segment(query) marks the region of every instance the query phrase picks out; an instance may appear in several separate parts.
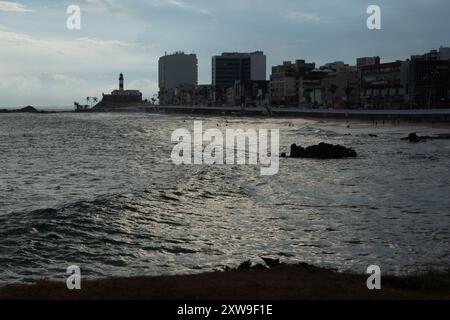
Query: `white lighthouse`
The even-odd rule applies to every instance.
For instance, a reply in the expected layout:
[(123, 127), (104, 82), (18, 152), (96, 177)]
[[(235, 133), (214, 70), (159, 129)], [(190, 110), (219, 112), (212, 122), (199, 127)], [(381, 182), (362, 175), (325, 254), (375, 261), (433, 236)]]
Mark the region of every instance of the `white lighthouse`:
[(123, 73), (120, 73), (119, 80), (119, 89), (114, 90), (109, 94), (103, 94), (103, 98), (101, 102), (96, 105), (95, 109), (103, 109), (120, 108), (135, 107), (140, 106), (143, 102), (142, 97), (142, 93), (138, 90), (124, 90), (124, 77)]
[(119, 79), (119, 91), (124, 91), (124, 77), (122, 73), (121, 72)]

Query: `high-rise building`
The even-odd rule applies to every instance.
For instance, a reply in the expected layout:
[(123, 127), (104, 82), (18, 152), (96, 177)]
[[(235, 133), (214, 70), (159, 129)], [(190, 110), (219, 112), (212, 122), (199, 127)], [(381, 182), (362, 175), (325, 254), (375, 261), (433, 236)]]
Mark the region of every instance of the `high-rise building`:
[(236, 81), (246, 81), (250, 80), (255, 81), (262, 81), (266, 80), (266, 55), (260, 51), (249, 53), (223, 53), (219, 56), (214, 56), (212, 59), (212, 83), (214, 87), (228, 88), (233, 87)]
[(176, 94), (177, 89), (181, 86), (196, 86), (198, 83), (198, 61), (195, 54), (186, 54), (183, 52), (176, 52), (176, 53), (168, 55), (167, 54), (159, 59), (159, 88), (160, 92), (159, 97), (161, 104), (171, 104)]
[(450, 107), (450, 48), (441, 47), (439, 50), (434, 50), (422, 55), (416, 55), (411, 57), (409, 73), (409, 91), (410, 107), (419, 108), (446, 107)]

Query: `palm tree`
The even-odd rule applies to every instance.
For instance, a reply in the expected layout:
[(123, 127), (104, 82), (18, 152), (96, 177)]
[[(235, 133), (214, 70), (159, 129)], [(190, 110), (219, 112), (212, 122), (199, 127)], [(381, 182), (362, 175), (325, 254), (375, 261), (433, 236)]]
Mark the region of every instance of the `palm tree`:
[(97, 97), (93, 97), (93, 103), (96, 104), (98, 103), (98, 98)]
[(155, 106), (159, 98), (159, 95), (158, 94), (154, 94), (151, 100), (152, 100), (152, 101)]

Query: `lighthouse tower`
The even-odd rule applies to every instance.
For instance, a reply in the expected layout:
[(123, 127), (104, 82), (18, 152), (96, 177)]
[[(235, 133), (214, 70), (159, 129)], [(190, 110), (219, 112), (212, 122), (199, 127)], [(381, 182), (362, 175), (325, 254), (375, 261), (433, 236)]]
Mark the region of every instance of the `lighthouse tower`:
[(103, 94), (103, 99), (93, 108), (98, 109), (104, 109), (125, 108), (129, 107), (134, 108), (143, 104), (142, 93), (138, 90), (125, 90), (124, 85), (124, 77), (123, 73), (120, 73), (119, 82), (119, 89), (114, 90), (109, 94)]
[(119, 91), (124, 91), (124, 77), (122, 73), (121, 72), (119, 79)]

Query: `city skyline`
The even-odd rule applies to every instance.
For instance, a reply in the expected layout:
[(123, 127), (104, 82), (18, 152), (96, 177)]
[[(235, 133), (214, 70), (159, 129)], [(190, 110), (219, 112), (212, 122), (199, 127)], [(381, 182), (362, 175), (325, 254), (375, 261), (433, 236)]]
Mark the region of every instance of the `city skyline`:
[(359, 56), (381, 56), (382, 61), (392, 61), (406, 59), (411, 55), (423, 53), (447, 45), (445, 37), (450, 32), (450, 23), (445, 18), (450, 6), (446, 1), (434, 0), (433, 4), (414, 1), (376, 1), (382, 10), (382, 30), (372, 32), (366, 28), (366, 7), (372, 3), (368, 1), (349, 1), (344, 4), (330, 3), (332, 1), (285, 1), (260, 5), (254, 0), (211, 3), (203, 0), (183, 1), (143, 0), (139, 1), (87, 0), (74, 2), (82, 8), (82, 30), (71, 31), (66, 28), (68, 2), (56, 3), (43, 1), (0, 1), (0, 39), (2, 46), (0, 53), (0, 69), (3, 75), (0, 83), (1, 107), (15, 107), (29, 104), (52, 107), (70, 106), (72, 102), (87, 96), (97, 96), (115, 89), (117, 73), (123, 72), (129, 80), (128, 87), (142, 90), (147, 99), (158, 91), (158, 59), (166, 52), (183, 51), (187, 53), (196, 53), (199, 61), (199, 84), (211, 84), (211, 57), (226, 52), (234, 51), (239, 52), (264, 51), (267, 56), (267, 78), (273, 65), (302, 58), (320, 65), (328, 62), (341, 61), (354, 65)]

